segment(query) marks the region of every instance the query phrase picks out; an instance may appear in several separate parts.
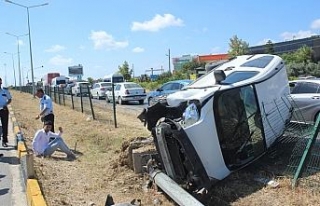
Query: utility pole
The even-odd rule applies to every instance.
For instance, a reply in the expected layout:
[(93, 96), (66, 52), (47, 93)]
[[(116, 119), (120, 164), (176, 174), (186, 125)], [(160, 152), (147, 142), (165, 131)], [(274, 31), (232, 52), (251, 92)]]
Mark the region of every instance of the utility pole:
[(169, 73), (171, 73), (171, 60), (170, 47), (168, 50), (168, 54), (165, 55), (168, 56), (168, 61), (169, 65), (168, 63)]
[(6, 64), (4, 64), (4, 68), (5, 72), (4, 78), (6, 87), (8, 87), (7, 82), (7, 75)]
[(168, 55), (169, 67), (169, 71), (171, 74), (171, 60), (169, 59), (171, 59), (170, 55), (171, 57), (170, 52), (170, 48), (168, 51)]
[(132, 78), (134, 78), (134, 64), (132, 64)]

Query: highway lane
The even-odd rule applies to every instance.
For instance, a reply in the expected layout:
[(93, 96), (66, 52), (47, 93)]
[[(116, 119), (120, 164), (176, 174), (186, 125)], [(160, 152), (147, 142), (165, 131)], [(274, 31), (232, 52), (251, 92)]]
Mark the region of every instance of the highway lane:
[[(117, 104), (116, 105), (116, 110), (127, 111), (133, 114), (137, 115), (141, 113), (144, 107), (145, 109), (148, 105), (146, 99), (143, 105), (141, 105), (137, 102), (139, 101), (135, 101), (129, 102), (123, 105)], [(102, 108), (105, 108), (106, 106), (112, 108), (113, 106), (113, 102), (107, 103), (105, 99), (97, 100), (99, 99), (91, 99), (94, 106), (98, 106)], [(79, 101), (80, 103), (80, 97), (73, 96), (73, 100), (77, 105)], [(67, 101), (71, 101), (71, 96), (69, 95), (65, 95), (65, 100)], [(84, 104), (88, 104), (88, 97), (83, 97), (83, 100)]]

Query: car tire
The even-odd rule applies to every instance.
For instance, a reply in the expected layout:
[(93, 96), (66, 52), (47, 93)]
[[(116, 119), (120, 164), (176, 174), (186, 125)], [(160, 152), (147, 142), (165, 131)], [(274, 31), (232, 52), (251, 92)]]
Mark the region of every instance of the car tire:
[(316, 121), (320, 113), (320, 111), (318, 111), (314, 117), (314, 123), (316, 123)]
[(97, 99), (100, 100), (101, 98), (99, 95), (98, 91), (97, 93)]
[(151, 102), (153, 98), (151, 97), (149, 98), (148, 99), (148, 104), (150, 107), (151, 103)]
[(118, 104), (122, 105), (123, 103), (123, 102), (120, 96), (118, 98)]

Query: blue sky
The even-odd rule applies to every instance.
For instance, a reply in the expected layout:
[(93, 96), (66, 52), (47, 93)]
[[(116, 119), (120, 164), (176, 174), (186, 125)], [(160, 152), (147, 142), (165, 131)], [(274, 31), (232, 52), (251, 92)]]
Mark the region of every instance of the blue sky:
[[(223, 53), (228, 51), (230, 38), (235, 35), (248, 42), (250, 46), (260, 45), (270, 39), (275, 42), (307, 37), (313, 35), (320, 34), (320, 0), (288, 1), (270, 0), (266, 1), (248, 0), (239, 1), (223, 0), (218, 1), (182, 0), (92, 0), (11, 0), (15, 2), (27, 6), (50, 3), (46, 6), (29, 9), (30, 19), (33, 61), (35, 80), (39, 80), (46, 72), (58, 72), (68, 76), (68, 66), (82, 64), (84, 68), (84, 78), (90, 77), (99, 78), (118, 70), (118, 66), (127, 61), (136, 76), (144, 73), (151, 68), (168, 70), (168, 48), (172, 58), (187, 54), (200, 55)], [(19, 76), (17, 54), (17, 38), (6, 34), (22, 35), (28, 33), (27, 9), (0, 0), (0, 76), (6, 76), (5, 83), (9, 85), (14, 84), (14, 75), (12, 67), (12, 55), (3, 52), (12, 53), (14, 58), (17, 84), (19, 84)], [(22, 83), (26, 83), (26, 75), (31, 81), (29, 46), (28, 36), (20, 36), (19, 40)]]

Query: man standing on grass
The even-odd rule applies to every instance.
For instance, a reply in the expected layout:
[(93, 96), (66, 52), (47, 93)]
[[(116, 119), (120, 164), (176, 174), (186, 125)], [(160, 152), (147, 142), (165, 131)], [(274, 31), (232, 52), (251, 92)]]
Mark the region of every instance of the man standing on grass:
[(72, 160), (76, 158), (72, 151), (69, 148), (63, 140), (61, 136), (62, 132), (63, 132), (61, 127), (59, 127), (59, 133), (57, 134), (50, 131), (52, 126), (52, 122), (50, 121), (45, 121), (44, 124), (43, 129), (38, 130), (35, 135), (33, 139), (32, 146), (34, 151), (36, 155), (41, 156), (47, 157), (52, 155), (58, 148), (62, 152), (66, 154), (67, 154), (67, 159)]
[(41, 118), (42, 123), (43, 122), (47, 121), (51, 121), (52, 123), (51, 131), (54, 133), (54, 121), (53, 106), (52, 101), (50, 97), (51, 96), (46, 95), (43, 90), (42, 88), (38, 88), (36, 94), (35, 94), (40, 100), (40, 111), (39, 115), (36, 116), (36, 120), (37, 119)]
[[(2, 79), (0, 77), (0, 114), (2, 129), (2, 146), (4, 147), (8, 147), (7, 142), (8, 144), (8, 137), (7, 139), (8, 133), (8, 127), (9, 115), (9, 111), (7, 105), (8, 105), (12, 102), (11, 101), (12, 98), (10, 93), (8, 90), (1, 87), (2, 83)], [(3, 156), (3, 154), (0, 154), (0, 156)]]

